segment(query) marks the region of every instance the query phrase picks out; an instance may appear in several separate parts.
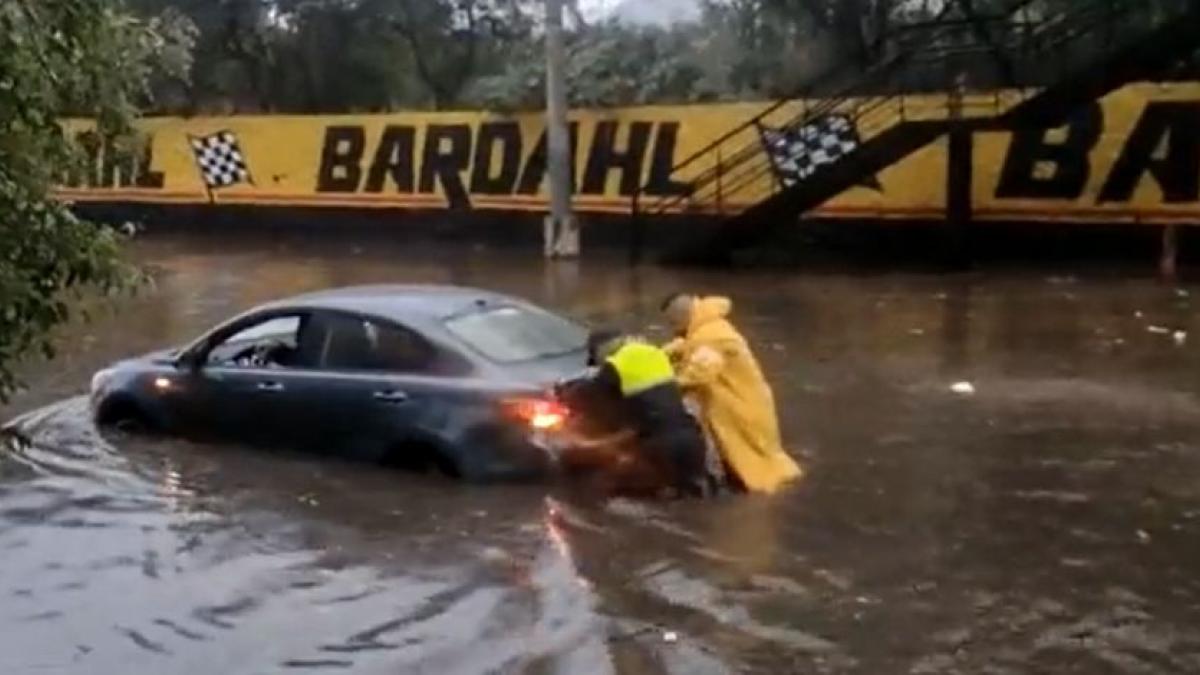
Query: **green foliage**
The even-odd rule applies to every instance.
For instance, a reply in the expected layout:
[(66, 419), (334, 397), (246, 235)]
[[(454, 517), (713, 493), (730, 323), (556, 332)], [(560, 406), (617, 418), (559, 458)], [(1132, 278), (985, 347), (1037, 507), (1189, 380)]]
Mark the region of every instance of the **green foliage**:
[[(544, 57), (540, 37), (542, 0), (129, 0), (149, 16), (169, 9), (187, 16), (198, 27), (192, 83), (154, 82), (162, 112), (341, 112), (479, 106), (505, 110), (537, 108), (543, 104)], [(888, 56), (891, 37), (902, 25), (930, 20), (950, 7), (970, 7), (978, 15), (996, 15), (1016, 0), (974, 0), (953, 4), (954, 0), (694, 0), (700, 8), (698, 20), (666, 26), (633, 26), (612, 21), (584, 26), (568, 0), (570, 99), (577, 106), (758, 99), (792, 95), (836, 64), (848, 81)], [(1025, 18), (1039, 19), (1103, 0), (1033, 0)], [(920, 86), (947, 86), (947, 67), (921, 75)], [(1154, 8), (1188, 0), (1142, 0)], [(661, 0), (625, 0), (648, 3)]]
[(300, 112), (381, 110), (399, 108), (440, 108), (460, 104), (462, 91), (478, 76), (491, 72), (513, 44), (528, 40), (535, 0), (133, 0), (138, 11), (151, 15), (169, 9), (186, 15), (199, 30), (191, 79), (187, 85), (177, 82), (158, 88), (160, 111), (198, 113), (263, 111)]
[[(672, 30), (630, 27), (610, 23), (573, 35), (568, 46), (567, 80), (569, 101), (575, 107), (607, 107), (624, 105), (709, 100), (721, 97), (720, 87), (709, 85), (702, 57), (704, 45), (702, 36), (694, 25)], [(545, 104), (545, 60), (538, 42), (526, 43), (520, 54), (512, 54), (510, 64), (503, 72), (477, 79), (465, 94), (466, 104), (500, 110), (535, 109)]]
[[(421, 108), (440, 109), (480, 104), (504, 110), (538, 106), (543, 100), (544, 61), (539, 28), (542, 0), (135, 0), (139, 11), (152, 14), (168, 9), (186, 15), (199, 29), (190, 85), (155, 83), (162, 112), (200, 113), (266, 111), (293, 112), (334, 112)], [(610, 23), (584, 27), (575, 19), (570, 37), (572, 96), (574, 105), (616, 105), (641, 102), (685, 101), (730, 97), (740, 90), (714, 74), (713, 64), (721, 58), (712, 47), (735, 48), (710, 27), (690, 24), (673, 28), (639, 28)]]
[(90, 288), (108, 292), (127, 287), (136, 277), (120, 260), (118, 235), (77, 219), (64, 205), (52, 199), (50, 189), (65, 172), (77, 169), (83, 155), (68, 139), (58, 121), (66, 115), (95, 118), (99, 135), (114, 140), (115, 147), (132, 146), (127, 132), (138, 107), (148, 94), (147, 85), (165, 63), (186, 66), (188, 24), (172, 13), (150, 20), (139, 20), (120, 12), (105, 0), (7, 0), (0, 4), (0, 398), (9, 395), (16, 384), (12, 369), (14, 362), (31, 349), (52, 355), (51, 329), (70, 318), (69, 296)]

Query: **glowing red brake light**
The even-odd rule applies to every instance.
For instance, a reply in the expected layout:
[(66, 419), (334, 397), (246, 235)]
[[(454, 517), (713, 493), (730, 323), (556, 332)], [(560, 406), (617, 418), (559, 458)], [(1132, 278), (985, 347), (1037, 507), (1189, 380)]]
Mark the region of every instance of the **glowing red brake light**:
[(531, 399), (516, 399), (505, 401), (505, 407), (510, 415), (533, 429), (542, 431), (559, 429), (564, 426), (570, 414), (569, 409), (561, 403), (553, 400), (529, 398)]

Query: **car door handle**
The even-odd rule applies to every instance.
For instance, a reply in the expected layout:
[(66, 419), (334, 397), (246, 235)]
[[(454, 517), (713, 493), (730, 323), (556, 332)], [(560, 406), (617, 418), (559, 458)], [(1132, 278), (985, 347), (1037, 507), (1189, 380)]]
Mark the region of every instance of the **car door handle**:
[(278, 382), (261, 382), (256, 384), (256, 388), (259, 392), (270, 393), (279, 393), (284, 391), (284, 385)]
[(396, 404), (403, 403), (408, 401), (408, 395), (403, 392), (391, 390), (385, 391), (378, 391), (373, 394), (373, 398), (377, 401), (385, 403)]

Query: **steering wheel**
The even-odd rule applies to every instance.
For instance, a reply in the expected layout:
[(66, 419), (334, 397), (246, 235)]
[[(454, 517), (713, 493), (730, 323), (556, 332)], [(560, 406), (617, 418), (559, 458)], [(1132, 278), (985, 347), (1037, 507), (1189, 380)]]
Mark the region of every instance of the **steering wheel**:
[(288, 348), (283, 342), (276, 340), (268, 340), (253, 345), (237, 353), (232, 359), (233, 363), (241, 367), (254, 368), (262, 368), (274, 364), (273, 356), (280, 350)]

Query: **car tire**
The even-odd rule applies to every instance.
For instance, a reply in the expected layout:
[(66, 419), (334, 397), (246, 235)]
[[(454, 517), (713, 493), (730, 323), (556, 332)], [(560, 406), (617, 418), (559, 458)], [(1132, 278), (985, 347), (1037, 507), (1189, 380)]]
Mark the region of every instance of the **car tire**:
[(387, 467), (417, 472), (426, 472), (433, 471), (447, 477), (457, 479), (462, 477), (462, 473), (457, 461), (441, 448), (432, 443), (421, 441), (409, 441), (395, 445), (384, 455), (382, 463)]
[(153, 433), (154, 427), (149, 418), (137, 403), (127, 398), (112, 398), (103, 402), (98, 409), (96, 420), (97, 426), (104, 428), (111, 428), (124, 433), (139, 435)]

